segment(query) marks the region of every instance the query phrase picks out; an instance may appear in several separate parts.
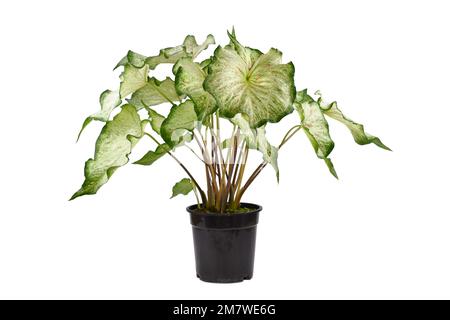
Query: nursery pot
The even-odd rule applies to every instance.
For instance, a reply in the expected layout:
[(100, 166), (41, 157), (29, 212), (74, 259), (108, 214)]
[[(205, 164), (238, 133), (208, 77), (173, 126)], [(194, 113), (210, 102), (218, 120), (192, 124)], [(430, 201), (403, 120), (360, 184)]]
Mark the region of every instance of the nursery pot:
[(249, 211), (242, 213), (228, 213), (224, 214), (207, 212), (198, 210), (196, 205), (189, 206), (187, 210), (190, 214), (190, 218), (193, 231), (194, 246), (196, 265), (196, 272), (199, 279), (207, 282), (224, 283), (240, 282), (251, 279), (253, 275), (256, 235), (259, 212), (263, 209), (258, 205), (247, 203), (241, 203), (241, 207), (249, 209)]

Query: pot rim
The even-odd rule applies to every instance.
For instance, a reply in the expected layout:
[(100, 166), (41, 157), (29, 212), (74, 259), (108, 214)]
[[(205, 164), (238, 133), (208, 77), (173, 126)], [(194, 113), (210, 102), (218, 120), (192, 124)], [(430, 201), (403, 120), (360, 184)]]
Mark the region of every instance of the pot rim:
[(261, 205), (246, 202), (242, 202), (239, 204), (245, 208), (247, 208), (251, 210), (247, 212), (225, 213), (220, 213), (216, 212), (204, 211), (201, 212), (197, 211), (197, 204), (189, 205), (191, 206), (186, 207), (186, 209), (190, 214), (194, 214), (200, 216), (217, 216), (221, 217), (226, 216), (235, 216), (244, 215), (261, 212), (263, 208)]

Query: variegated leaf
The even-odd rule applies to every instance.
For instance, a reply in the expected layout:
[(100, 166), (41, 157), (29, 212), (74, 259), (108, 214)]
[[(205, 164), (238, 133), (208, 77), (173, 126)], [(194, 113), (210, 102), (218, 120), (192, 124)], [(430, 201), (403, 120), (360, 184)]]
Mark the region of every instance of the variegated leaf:
[(105, 90), (101, 95), (99, 99), (101, 107), (100, 111), (86, 118), (79, 132), (77, 142), (83, 131), (89, 123), (93, 120), (101, 121), (103, 122), (107, 122), (113, 109), (119, 106), (121, 103), (120, 95), (118, 91)]
[(136, 91), (146, 85), (148, 77), (148, 72), (149, 68), (146, 65), (140, 68), (136, 68), (130, 64), (126, 64), (124, 68), (124, 72), (120, 76), (121, 81), (120, 88), (120, 94), (121, 98), (124, 98), (130, 94), (134, 93)]
[(151, 126), (154, 131), (160, 135), (160, 130), (162, 122), (165, 120), (165, 117), (158, 113), (152, 109), (151, 108), (147, 108)]
[(334, 147), (334, 143), (331, 138), (329, 132), (329, 127), (327, 122), (323, 115), (318, 103), (314, 101), (296, 101), (295, 106), (300, 116), (302, 125), (305, 133), (310, 141), (318, 157), (324, 160), (330, 154)]
[(194, 103), (196, 112), (199, 120), (202, 121), (207, 116), (215, 112), (217, 108), (215, 100), (213, 96), (203, 88), (203, 84), (206, 77), (206, 73), (198, 63), (193, 62), (192, 58), (186, 57), (178, 60), (178, 61), (174, 66), (173, 71), (175, 75), (175, 85), (177, 92), (181, 95), (187, 95)]
[(172, 107), (166, 119), (162, 122), (160, 130), (161, 136), (166, 143), (172, 148), (177, 145), (178, 145), (184, 140), (186, 140), (186, 131), (191, 131), (194, 129), (197, 122), (197, 116), (195, 110), (194, 104), (191, 100), (187, 100), (179, 105)]
[(146, 84), (141, 88), (134, 93), (128, 101), (131, 105), (132, 104), (139, 110), (145, 107), (152, 106), (168, 102), (172, 104), (176, 101), (182, 98), (177, 94), (174, 81), (168, 77), (164, 81), (159, 81), (155, 78), (150, 78)]
[(215, 44), (215, 39), (210, 33), (202, 44), (198, 44), (194, 36), (188, 35), (183, 42), (183, 44), (178, 46), (162, 49), (157, 56), (152, 56), (148, 57), (130, 50), (115, 66), (114, 70), (120, 67), (129, 64), (137, 68), (142, 68), (146, 63), (152, 71), (154, 69), (160, 64), (167, 63), (175, 63), (180, 58), (189, 56), (194, 58), (198, 56), (200, 52), (207, 49), (210, 44)]
[(323, 113), (327, 116), (340, 122), (344, 124), (350, 131), (354, 139), (357, 144), (364, 145), (372, 143), (383, 149), (391, 151), (391, 149), (384, 144), (382, 142), (379, 138), (366, 133), (362, 124), (357, 123), (350, 119), (345, 116), (337, 106), (336, 102), (329, 103), (325, 103), (321, 97), (318, 100), (318, 101)]
[(208, 35), (205, 41), (201, 45), (197, 44), (195, 37), (189, 34), (185, 39), (182, 45), (163, 49), (160, 52), (157, 56), (148, 57), (145, 62), (152, 70), (156, 68), (159, 64), (168, 63), (176, 63), (180, 58), (185, 57), (189, 57), (196, 58), (200, 52), (208, 48), (208, 46), (215, 43), (215, 39), (212, 35)]
[(94, 158), (89, 159), (85, 164), (85, 180), (81, 187), (71, 198), (71, 200), (84, 195), (95, 194), (101, 186), (105, 184), (116, 170), (128, 162), (128, 156), (131, 152), (132, 146), (143, 134), (142, 124), (134, 106), (130, 105), (125, 105), (119, 114), (114, 117), (114, 119), (106, 123), (97, 140), (96, 145)]
[(299, 92), (298, 91), (294, 105), (300, 116), (303, 130), (307, 136), (315, 151), (317, 156), (322, 159), (323, 159), (330, 172), (334, 177), (339, 178), (334, 168), (332, 161), (328, 157), (334, 147), (334, 143), (330, 137), (328, 124), (322, 113), (322, 111), (319, 105), (312, 97), (307, 94), (307, 89)]
[[(249, 123), (245, 116), (239, 113), (232, 118), (230, 121), (238, 127), (240, 131), (240, 135), (245, 140), (247, 144), (250, 149), (255, 149), (261, 152), (263, 156), (263, 160), (271, 165), (274, 168), (278, 181), (279, 177), (279, 171), (277, 159), (278, 157), (278, 148), (271, 145), (267, 139), (265, 132), (265, 126), (260, 127), (256, 129), (251, 128)], [(223, 147), (229, 146), (229, 139), (222, 142)]]
[(129, 50), (126, 56), (123, 57), (116, 65), (113, 70), (117, 69), (121, 66), (126, 66), (124, 65), (130, 64), (135, 67), (137, 68), (141, 68), (144, 66), (146, 57), (143, 55)]
[(281, 64), (281, 52), (275, 49), (271, 49), (264, 55), (258, 50), (244, 47), (229, 33), (233, 46), (218, 47), (208, 68), (209, 72), (204, 84), (205, 89), (213, 95), (218, 105), (221, 115), (231, 119), (238, 113), (247, 114), (251, 128), (256, 128), (268, 122), (277, 122), (293, 111), (292, 104), (295, 98), (294, 73), (293, 63)]

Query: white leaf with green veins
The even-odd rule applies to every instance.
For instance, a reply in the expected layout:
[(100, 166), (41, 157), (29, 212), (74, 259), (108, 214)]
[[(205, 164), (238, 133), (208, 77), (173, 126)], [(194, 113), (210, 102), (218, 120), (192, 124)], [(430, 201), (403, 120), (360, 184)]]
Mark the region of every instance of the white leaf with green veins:
[[(270, 164), (274, 168), (278, 181), (279, 177), (279, 171), (277, 159), (278, 157), (278, 148), (271, 145), (267, 139), (265, 130), (265, 126), (260, 127), (256, 129), (252, 129), (247, 119), (243, 115), (239, 113), (232, 118), (231, 121), (234, 124), (239, 128), (240, 132), (240, 136), (245, 139), (249, 148), (257, 150), (261, 152), (263, 156), (263, 160)], [(223, 147), (229, 146), (229, 140), (225, 140), (222, 144)]]
[(175, 63), (179, 58), (189, 56), (196, 58), (200, 52), (208, 48), (208, 46), (216, 43), (214, 38), (210, 33), (202, 44), (197, 44), (195, 37), (189, 34), (185, 39), (182, 45), (167, 48), (160, 50), (159, 55), (148, 57), (130, 50), (115, 66), (114, 70), (121, 66), (125, 66), (128, 63), (137, 68), (142, 68), (146, 63), (152, 71), (154, 69), (160, 64), (165, 63)]
[(134, 142), (143, 135), (143, 131), (141, 121), (135, 108), (131, 105), (125, 105), (119, 114), (115, 116), (112, 120), (106, 123), (99, 136), (96, 143), (94, 158), (87, 160), (84, 171), (85, 176), (85, 180), (81, 187), (71, 198), (71, 200), (84, 195), (95, 194), (101, 186), (107, 182), (116, 169), (126, 164), (133, 145), (131, 141), (134, 136)]
[(158, 56), (149, 57), (144, 61), (152, 70), (156, 68), (159, 64), (168, 63), (176, 63), (180, 58), (185, 57), (189, 57), (196, 58), (200, 52), (208, 48), (208, 45), (215, 44), (215, 40), (212, 35), (208, 35), (205, 41), (201, 45), (197, 44), (195, 37), (189, 34), (185, 39), (182, 45), (174, 47), (166, 48), (161, 50)]
[(120, 95), (118, 91), (105, 90), (100, 96), (99, 101), (100, 101), (101, 109), (100, 111), (86, 118), (78, 135), (77, 142), (80, 137), (83, 131), (89, 123), (93, 120), (101, 121), (104, 122), (108, 121), (111, 113), (114, 108), (118, 107), (121, 103)]
[(324, 160), (325, 163), (330, 172), (334, 177), (338, 178), (332, 162), (328, 157), (334, 147), (334, 143), (330, 137), (328, 124), (322, 113), (322, 111), (318, 103), (311, 97), (307, 93), (306, 89), (297, 93), (296, 100), (294, 104), (300, 116), (303, 130), (310, 141), (318, 157)]
[(257, 149), (256, 132), (256, 130), (251, 128), (248, 120), (246, 115), (244, 115), (240, 113), (237, 113), (230, 121), (239, 128), (239, 133), (242, 138), (245, 139), (247, 144), (250, 149)]
[(200, 121), (202, 121), (207, 116), (215, 112), (217, 108), (215, 100), (213, 96), (203, 88), (203, 84), (206, 77), (206, 73), (198, 63), (193, 62), (192, 58), (188, 57), (178, 59), (178, 62), (174, 65), (173, 72), (175, 75), (175, 85), (177, 92), (181, 95), (187, 95), (194, 103), (196, 112)]
[(271, 165), (275, 171), (277, 179), (278, 182), (279, 180), (279, 169), (277, 160), (278, 158), (278, 148), (274, 146), (271, 145), (268, 141), (266, 137), (265, 127), (264, 126), (256, 129), (257, 133), (257, 148), (263, 155), (263, 160)]
[(139, 110), (146, 107), (168, 102), (172, 104), (176, 101), (182, 99), (177, 93), (175, 88), (175, 84), (173, 80), (168, 77), (164, 81), (159, 81), (152, 77), (148, 81), (145, 85), (134, 93), (128, 101), (131, 105), (132, 104)]
[(264, 55), (258, 50), (244, 47), (238, 43), (230, 33), (229, 35), (234, 46), (218, 47), (215, 51), (214, 56), (208, 68), (209, 72), (204, 84), (205, 89), (213, 95), (216, 100), (221, 115), (230, 119), (239, 113), (246, 114), (249, 119), (250, 127), (256, 128), (268, 122), (277, 122), (293, 111), (292, 104), (295, 98), (294, 73), (293, 63), (281, 64), (281, 52), (272, 48)]
[(134, 93), (136, 91), (146, 85), (148, 76), (149, 67), (146, 65), (140, 68), (135, 67), (130, 64), (126, 64), (124, 68), (124, 72), (120, 76), (121, 81), (120, 88), (120, 94), (121, 98), (124, 98), (130, 94)]
[(334, 147), (334, 143), (331, 138), (329, 132), (329, 127), (327, 122), (323, 115), (318, 103), (314, 101), (305, 101), (303, 102), (296, 102), (295, 106), (300, 116), (302, 125), (305, 133), (310, 141), (318, 157), (324, 160), (330, 154)]
[(166, 143), (172, 148), (177, 145), (181, 143), (182, 140), (186, 139), (186, 131), (192, 131), (195, 127), (197, 123), (197, 116), (195, 110), (194, 104), (191, 100), (187, 100), (179, 105), (177, 105), (171, 108), (170, 112), (164, 121), (162, 122), (160, 130), (161, 136)]
[(180, 194), (185, 195), (189, 194), (194, 188), (193, 182), (189, 179), (188, 178), (184, 178), (178, 182), (173, 186), (172, 190), (172, 194), (171, 198), (172, 198)]
[(320, 97), (318, 101), (323, 113), (327, 116), (340, 122), (344, 124), (350, 131), (356, 143), (362, 145), (373, 143), (379, 147), (387, 150), (391, 151), (391, 149), (382, 143), (380, 139), (365, 132), (363, 125), (355, 122), (345, 116), (337, 106), (337, 102), (333, 102), (329, 104), (324, 102)]

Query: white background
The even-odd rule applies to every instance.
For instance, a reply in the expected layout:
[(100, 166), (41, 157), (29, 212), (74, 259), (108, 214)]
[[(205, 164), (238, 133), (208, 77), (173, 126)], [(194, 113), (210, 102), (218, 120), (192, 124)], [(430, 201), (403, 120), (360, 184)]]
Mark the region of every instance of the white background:
[[(28, 1), (0, 2), (1, 115), (0, 200), (0, 298), (129, 298), (146, 299), (335, 298), (450, 298), (450, 212), (448, 204), (449, 160), (449, 78), (450, 72), (449, 7), (446, 1), (204, 1), (129, 1)], [(372, 145), (357, 146), (343, 125), (329, 122), (336, 145), (332, 155), (340, 180), (335, 180), (317, 158), (303, 133), (292, 139), (280, 153), (281, 182), (278, 186), (271, 170), (266, 169), (244, 199), (264, 206), (259, 225), (254, 279), (243, 283), (227, 285), (202, 283), (195, 276), (192, 236), (185, 207), (195, 202), (192, 196), (169, 199), (172, 185), (185, 175), (169, 157), (150, 167), (129, 165), (118, 170), (96, 196), (87, 196), (68, 203), (69, 196), (81, 185), (84, 161), (93, 155), (95, 139), (101, 127), (100, 122), (90, 125), (77, 145), (74, 140), (84, 118), (98, 109), (98, 96), (104, 89), (117, 87), (119, 71), (112, 73), (112, 67), (129, 49), (149, 55), (157, 54), (160, 48), (179, 44), (186, 34), (194, 34), (200, 42), (211, 32), (219, 44), (227, 44), (226, 32), (233, 24), (242, 43), (266, 51), (272, 46), (284, 51), (284, 60), (295, 62), (297, 88), (320, 89), (327, 98), (337, 100), (345, 113), (366, 126), (367, 131), (380, 137), (395, 152), (387, 152)], [(278, 125), (268, 127), (274, 144), (298, 117), (293, 113)], [(188, 154), (180, 155), (201, 176), (201, 164)], [(150, 143), (146, 142), (138, 146), (131, 159), (137, 159), (148, 150)], [(255, 153), (252, 164), (256, 164), (261, 155)]]

